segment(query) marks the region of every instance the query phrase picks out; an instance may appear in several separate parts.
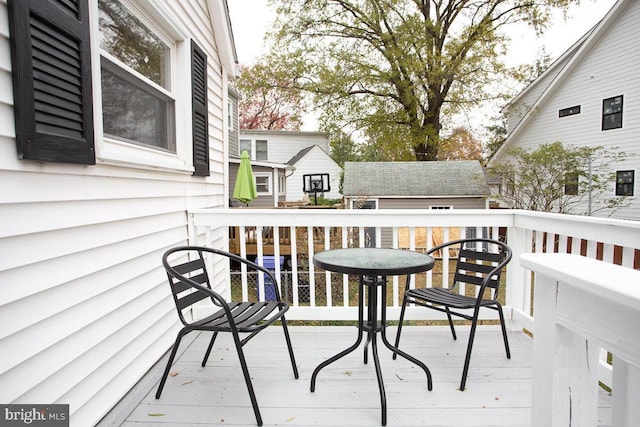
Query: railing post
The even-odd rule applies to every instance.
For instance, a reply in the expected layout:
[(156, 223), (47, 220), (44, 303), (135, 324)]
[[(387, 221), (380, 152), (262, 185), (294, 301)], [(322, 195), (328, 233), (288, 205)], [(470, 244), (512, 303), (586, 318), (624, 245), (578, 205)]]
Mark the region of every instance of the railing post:
[(597, 422), (598, 384), (599, 365), (598, 361), (599, 345), (611, 352), (614, 356), (612, 393), (613, 409), (613, 425), (620, 427), (636, 426), (640, 411), (638, 404), (640, 393), (640, 344), (637, 327), (640, 322), (640, 292), (637, 286), (640, 281), (640, 271), (573, 254), (534, 253), (521, 255), (520, 260), (523, 266), (535, 272), (535, 326), (533, 349), (532, 426), (595, 426)]
[(538, 273), (534, 290), (535, 298), (535, 332), (533, 346), (533, 366), (531, 427), (585, 426), (592, 425), (597, 418), (597, 398), (598, 348), (586, 339), (560, 325), (556, 322), (558, 282), (551, 277)]
[(527, 274), (531, 274), (521, 266), (518, 261), (520, 255), (528, 251), (530, 247), (526, 240), (526, 230), (522, 228), (517, 228), (514, 226), (507, 229), (507, 243), (513, 252), (512, 261), (506, 266), (506, 305), (512, 308), (512, 312), (510, 317), (512, 328), (514, 322), (519, 323), (523, 326), (531, 327), (530, 322), (524, 320), (531, 316), (526, 308), (531, 305), (525, 303), (525, 299), (530, 298), (525, 291), (527, 288)]

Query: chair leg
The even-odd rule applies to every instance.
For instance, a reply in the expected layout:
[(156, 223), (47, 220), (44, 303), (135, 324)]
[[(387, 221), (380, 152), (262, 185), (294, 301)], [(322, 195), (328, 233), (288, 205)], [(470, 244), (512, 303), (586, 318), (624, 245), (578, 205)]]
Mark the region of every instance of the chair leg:
[(478, 313), (476, 312), (472, 321), (469, 339), (468, 343), (463, 371), (460, 386), (460, 391), (464, 391), (466, 383), (466, 380), (468, 373), (470, 361), (477, 323)]
[(297, 379), (299, 378), (299, 375), (291, 342), (287, 324), (286, 319), (282, 316), (281, 320), (284, 332), (286, 342), (291, 362), (294, 374), (294, 378)]
[(511, 357), (510, 349), (508, 341), (507, 333), (506, 328), (503, 312), (501, 305), (498, 305), (498, 311), (500, 319), (503, 338), (507, 358), (510, 359)]
[[(403, 303), (397, 329), (395, 342), (394, 344), (395, 348), (399, 348), (399, 345), (403, 323), (407, 301), (406, 297), (404, 298), (403, 299)], [(397, 356), (397, 352), (393, 352), (392, 356), (393, 360), (396, 360)]]
[(241, 366), (245, 381), (249, 394), (253, 409), (256, 420), (258, 426), (262, 426), (263, 424), (257, 401), (252, 383), (244, 355), (241, 342), (239, 337), (237, 331), (232, 332), (236, 349)]
[(445, 306), (446, 313), (448, 320), (451, 332), (454, 340), (457, 340), (457, 336), (455, 330), (454, 325), (450, 311), (448, 307), (449, 306)]
[(163, 390), (165, 383), (174, 360), (182, 338), (189, 331), (185, 331), (185, 328), (179, 331), (173, 346), (162, 377), (159, 384), (155, 397), (157, 399), (159, 399)]
[(202, 362), (200, 366), (205, 367), (211, 352), (219, 331), (215, 331), (213, 334)]

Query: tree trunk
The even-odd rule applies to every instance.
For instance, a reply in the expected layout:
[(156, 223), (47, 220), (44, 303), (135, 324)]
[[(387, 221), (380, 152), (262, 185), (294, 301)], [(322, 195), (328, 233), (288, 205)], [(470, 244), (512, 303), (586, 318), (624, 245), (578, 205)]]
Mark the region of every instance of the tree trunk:
[(441, 127), (439, 117), (439, 110), (425, 117), (423, 121), (419, 127), (412, 128), (411, 134), (412, 138), (412, 144), (417, 161), (433, 161), (437, 160), (437, 157), (439, 145), (439, 132)]

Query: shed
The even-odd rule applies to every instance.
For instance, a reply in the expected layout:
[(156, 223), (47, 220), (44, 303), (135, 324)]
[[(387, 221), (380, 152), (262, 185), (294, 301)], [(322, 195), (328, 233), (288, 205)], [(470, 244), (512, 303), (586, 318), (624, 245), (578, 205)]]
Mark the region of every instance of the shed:
[(431, 209), (436, 208), (475, 209), (487, 207), (487, 197), (491, 194), (479, 161), (434, 161), (432, 162), (345, 162), (343, 192), (345, 199), (345, 205), (349, 208), (360, 206), (377, 209)]
[[(351, 209), (483, 209), (488, 208), (489, 187), (479, 161), (431, 161), (429, 162), (345, 162), (343, 191), (346, 208)], [(464, 235), (470, 237), (478, 235), (476, 228), (472, 227), (464, 230), (446, 230), (434, 228), (430, 238), (432, 242), (427, 242), (426, 230), (416, 230), (416, 239), (420, 250)], [(389, 247), (393, 244), (391, 230), (382, 229), (379, 239), (381, 247)], [(409, 230), (400, 230), (399, 247), (409, 248)], [(368, 246), (377, 246), (377, 236), (370, 235), (369, 230), (365, 230), (365, 241)]]

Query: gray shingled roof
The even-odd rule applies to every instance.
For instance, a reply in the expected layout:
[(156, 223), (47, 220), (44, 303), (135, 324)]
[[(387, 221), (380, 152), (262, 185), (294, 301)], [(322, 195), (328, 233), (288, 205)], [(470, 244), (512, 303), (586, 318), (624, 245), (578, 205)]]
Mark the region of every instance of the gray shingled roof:
[(476, 161), (429, 161), (417, 162), (345, 162), (343, 192), (344, 196), (378, 196), (433, 197), (486, 196), (490, 194), (480, 163)]

